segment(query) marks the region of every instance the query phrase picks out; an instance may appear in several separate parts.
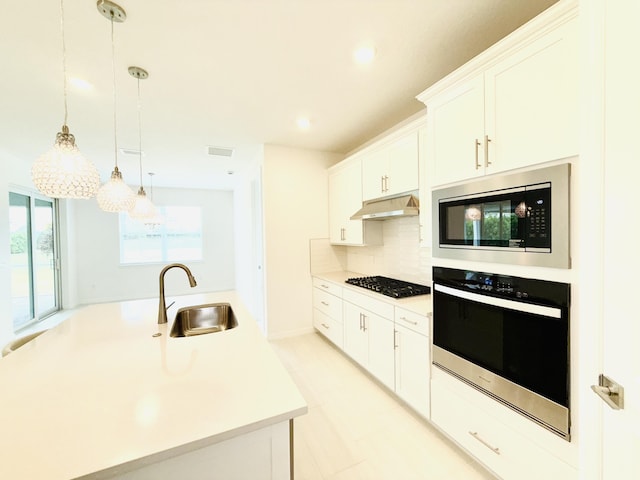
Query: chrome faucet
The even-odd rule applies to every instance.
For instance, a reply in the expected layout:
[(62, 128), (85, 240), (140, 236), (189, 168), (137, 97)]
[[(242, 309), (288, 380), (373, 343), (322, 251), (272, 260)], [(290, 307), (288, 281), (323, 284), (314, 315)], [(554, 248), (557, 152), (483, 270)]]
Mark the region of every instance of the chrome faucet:
[(162, 324), (167, 323), (167, 309), (165, 301), (164, 282), (164, 277), (166, 272), (171, 268), (178, 267), (184, 270), (188, 276), (190, 287), (194, 288), (197, 284), (195, 279), (188, 267), (182, 264), (175, 263), (165, 266), (161, 271), (159, 277), (159, 284), (160, 292), (159, 297), (158, 320), (157, 324)]

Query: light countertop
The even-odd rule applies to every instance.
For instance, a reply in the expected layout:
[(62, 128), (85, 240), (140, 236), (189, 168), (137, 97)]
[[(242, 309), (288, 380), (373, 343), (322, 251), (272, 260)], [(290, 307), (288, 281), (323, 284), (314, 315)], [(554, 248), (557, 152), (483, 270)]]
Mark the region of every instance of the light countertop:
[(311, 276), (337, 284), (346, 289), (349, 289), (358, 293), (369, 296), (378, 300), (386, 302), (398, 307), (406, 309), (422, 315), (429, 315), (432, 311), (432, 300), (431, 295), (422, 295), (397, 299), (363, 288), (345, 283), (348, 278), (359, 277), (367, 276), (356, 272), (344, 271), (332, 271), (334, 272), (315, 273)]
[[(234, 291), (167, 298), (167, 305), (176, 300), (168, 312), (169, 324), (157, 325), (158, 299), (91, 305), (80, 310), (71, 317), (0, 361), (0, 452), (0, 478), (48, 479), (102, 478), (284, 421), (306, 413), (306, 402)], [(173, 338), (168, 335), (178, 307), (226, 301), (231, 304), (238, 321), (236, 328), (222, 332), (186, 338)]]

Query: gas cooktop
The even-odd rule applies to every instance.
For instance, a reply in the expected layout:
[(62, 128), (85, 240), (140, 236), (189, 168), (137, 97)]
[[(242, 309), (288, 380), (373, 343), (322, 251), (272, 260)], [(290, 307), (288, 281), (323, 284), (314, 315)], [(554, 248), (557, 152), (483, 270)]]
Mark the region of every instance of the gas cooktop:
[(370, 276), (366, 277), (358, 277), (346, 279), (346, 283), (371, 290), (393, 298), (402, 298), (427, 294), (431, 294), (431, 288), (427, 286), (417, 284), (394, 279), (382, 276)]

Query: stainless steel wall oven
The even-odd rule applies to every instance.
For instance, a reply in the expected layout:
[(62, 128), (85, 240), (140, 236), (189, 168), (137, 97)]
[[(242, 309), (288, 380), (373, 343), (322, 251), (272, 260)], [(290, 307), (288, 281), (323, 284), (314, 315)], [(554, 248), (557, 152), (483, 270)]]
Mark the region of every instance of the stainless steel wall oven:
[(440, 267), (433, 267), (433, 364), (524, 415), (569, 441), (570, 440), (569, 325), (570, 285), (564, 283)]

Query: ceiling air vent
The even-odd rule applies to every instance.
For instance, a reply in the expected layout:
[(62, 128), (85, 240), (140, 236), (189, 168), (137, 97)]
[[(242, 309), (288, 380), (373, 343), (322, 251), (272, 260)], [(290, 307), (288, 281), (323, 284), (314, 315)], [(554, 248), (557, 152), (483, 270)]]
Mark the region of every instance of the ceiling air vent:
[[(129, 149), (125, 148), (120, 148), (119, 150), (122, 155), (135, 156), (139, 156), (140, 152), (140, 150)], [(142, 153), (143, 157), (144, 155), (144, 150)]]
[(208, 146), (207, 149), (207, 153), (208, 155), (231, 158), (233, 154), (233, 149), (229, 148), (222, 147)]

